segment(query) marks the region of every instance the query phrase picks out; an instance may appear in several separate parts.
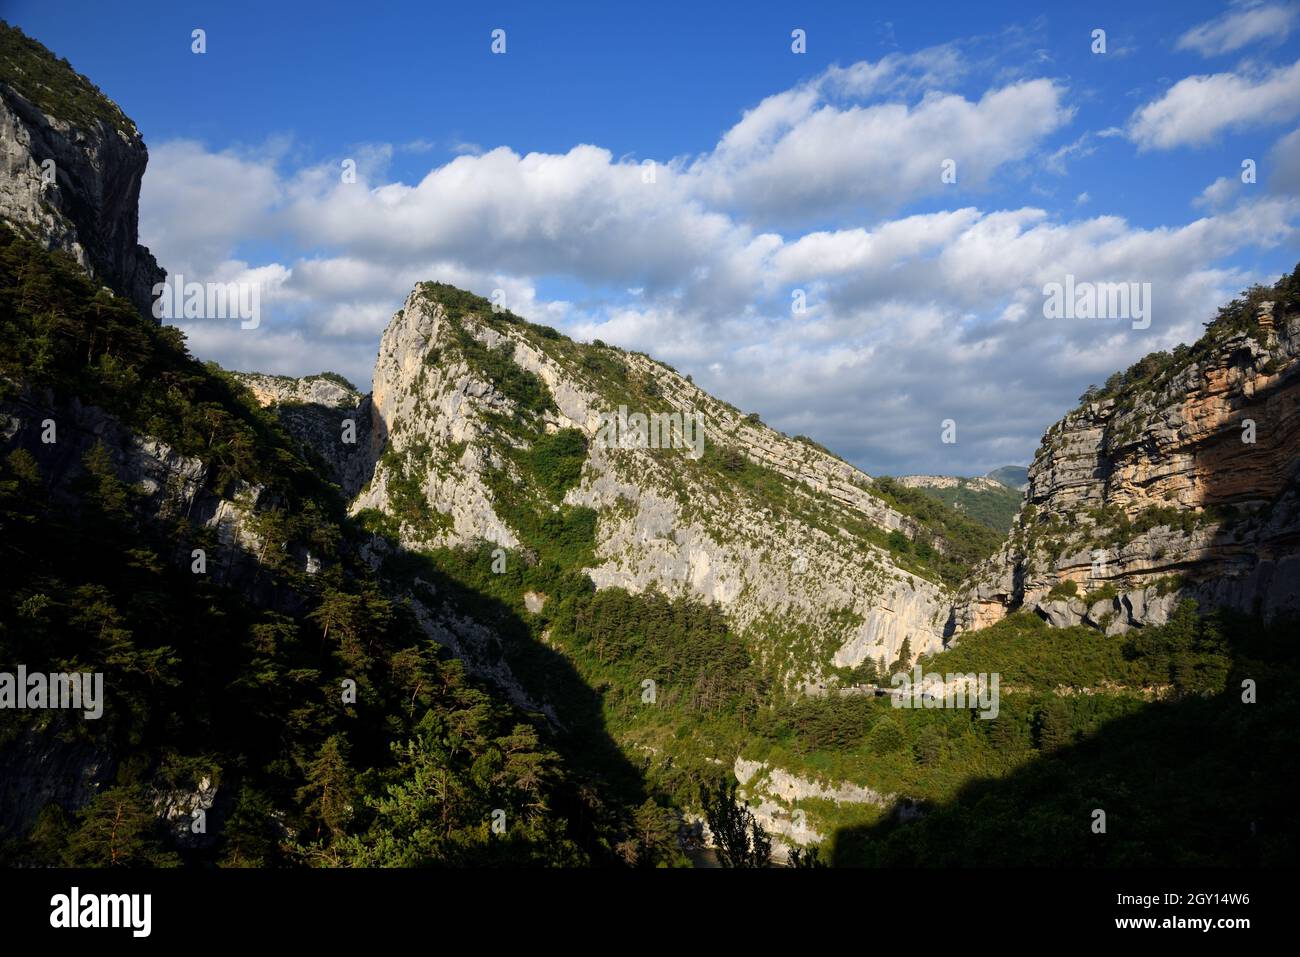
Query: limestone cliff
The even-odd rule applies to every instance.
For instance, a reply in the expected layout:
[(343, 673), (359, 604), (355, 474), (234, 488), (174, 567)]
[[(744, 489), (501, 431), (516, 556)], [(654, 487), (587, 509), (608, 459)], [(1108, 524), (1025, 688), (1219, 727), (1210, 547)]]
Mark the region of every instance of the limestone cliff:
[(957, 618), (963, 629), (982, 627), (1023, 606), (1059, 625), (1087, 622), (1114, 633), (1139, 624), (1163, 622), (1179, 600), (1192, 597), (1204, 608), (1226, 606), (1267, 616), (1300, 609), (1300, 272), (1271, 288), (1259, 287), (1224, 308), (1197, 344), (1153, 355), (1084, 396), (1082, 405), (1048, 430), (1031, 467), (1025, 505), (1004, 549), (977, 571)]
[(148, 154), (138, 128), (88, 80), (36, 42), (0, 20), (0, 218), (49, 248), (67, 251), (97, 280), (130, 300), (145, 314), (150, 314), (153, 285), (166, 277), (149, 250), (138, 244), (138, 199)]

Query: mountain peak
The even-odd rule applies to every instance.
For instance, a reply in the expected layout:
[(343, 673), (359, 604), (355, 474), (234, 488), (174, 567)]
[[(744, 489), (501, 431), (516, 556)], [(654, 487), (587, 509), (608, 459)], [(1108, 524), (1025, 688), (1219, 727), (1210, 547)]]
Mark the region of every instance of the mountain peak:
[[(973, 524), (945, 507), (870, 477), (806, 439), (788, 437), (697, 387), (674, 369), (647, 356), (596, 342), (580, 343), (544, 325), (533, 324), (479, 296), (442, 283), (421, 283), (414, 288), (382, 336), (375, 372), (369, 431), (384, 447), (350, 509), (396, 543), (417, 550), (475, 547), (481, 542), (583, 572), (600, 588), (652, 591), (715, 602), (738, 630), (767, 646), (785, 682), (816, 683), (834, 668), (941, 648), (949, 617), (947, 591), (965, 568), (949, 523)], [(808, 634), (811, 643), (771, 643), (763, 635)]]

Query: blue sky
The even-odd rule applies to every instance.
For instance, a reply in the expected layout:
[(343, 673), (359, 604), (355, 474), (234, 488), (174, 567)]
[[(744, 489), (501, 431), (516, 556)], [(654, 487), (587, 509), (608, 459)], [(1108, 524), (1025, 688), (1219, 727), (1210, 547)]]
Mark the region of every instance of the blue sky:
[[(300, 13), (265, 4), (8, 3), (4, 15), (88, 75), (136, 121), (152, 151), (142, 195), (142, 237), (168, 269), (198, 280), (241, 278), (264, 283), (263, 325), (253, 331), (211, 321), (186, 325), (194, 352), (232, 367), (301, 374), (332, 367), (366, 386), (379, 334), (416, 279), (442, 278), (486, 294), (501, 288), (514, 310), (572, 333), (650, 352), (778, 428), (811, 435), (870, 472), (971, 474), (1030, 458), (1045, 427), (1070, 408), (1083, 388), (1148, 352), (1194, 338), (1216, 304), (1251, 282), (1289, 271), (1300, 256), (1300, 27), (1294, 2), (1034, 5), (1026, 4), (693, 4), (313, 5)], [(1152, 325), (1043, 318), (1042, 285), (1069, 273), (1086, 280), (1152, 283)], [(337, 171), (343, 158), (357, 161), (360, 182), (344, 188)], [(1240, 183), (1242, 159), (1257, 161), (1258, 183)], [(957, 444), (940, 442), (942, 419), (957, 420)], [(506, 29), (506, 54), (490, 53), (492, 29)], [(207, 53), (190, 52), (193, 28), (207, 30)], [(808, 312), (791, 314), (791, 290), (805, 290)], [(807, 30), (807, 53), (791, 52), (792, 29)], [(956, 160), (957, 183), (941, 183), (939, 163)], [(1096, 28), (1106, 30), (1106, 53), (1091, 51)], [(654, 184), (640, 175), (645, 159), (657, 163)]]

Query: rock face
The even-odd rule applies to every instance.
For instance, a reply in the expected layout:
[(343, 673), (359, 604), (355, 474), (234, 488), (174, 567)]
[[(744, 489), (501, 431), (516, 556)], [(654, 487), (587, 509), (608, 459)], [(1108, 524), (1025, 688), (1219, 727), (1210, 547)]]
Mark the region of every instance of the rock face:
[(257, 373), (231, 373), (252, 392), (259, 403), (264, 406), (275, 404), (306, 404), (335, 409), (355, 409), (363, 397), (357, 389), (340, 376), (325, 373), (301, 378)]
[(962, 630), (987, 626), (1017, 607), (1032, 609), (1056, 626), (1088, 623), (1113, 633), (1141, 624), (1162, 623), (1181, 599), (1194, 598), (1204, 608), (1224, 606), (1269, 616), (1300, 611), (1300, 314), (1295, 307), (1296, 277), (1289, 277), (1272, 290), (1259, 290), (1230, 306), (1196, 346), (1146, 358), (1048, 430), (1030, 471), (1026, 502), (1006, 547), (979, 570), (957, 617)]
[(318, 458), (330, 477), (350, 500), (371, 479), (376, 457), (382, 449), (382, 435), (372, 434), (373, 418), (370, 399), (340, 376), (326, 373), (301, 378), (255, 373), (234, 372), (232, 376), (250, 390), (258, 403), (273, 410), (286, 429), (306, 447), (306, 451)]
[[(513, 499), (540, 494), (517, 462), (529, 443), (503, 425), (520, 415), (519, 402), (500, 382), (520, 374), (534, 376), (553, 401), (542, 414), (545, 434), (576, 429), (588, 445), (579, 480), (563, 496), (562, 505), (596, 513), (596, 561), (586, 570), (598, 588), (652, 589), (718, 603), (735, 628), (768, 650), (788, 686), (817, 686), (834, 666), (852, 667), (866, 658), (894, 662), (905, 639), (914, 655), (941, 648), (951, 604), (942, 586), (899, 568), (870, 535), (916, 533), (916, 523), (873, 493), (871, 478), (812, 444), (782, 435), (708, 395), (671, 369), (643, 355), (573, 342), (550, 330), (459, 307), (456, 291), (426, 283), (412, 292), (383, 335), (369, 408), (374, 474), (351, 502), (353, 514), (372, 509), (397, 521), (401, 545), (414, 548), (463, 545), (483, 541), (506, 548), (526, 548), (525, 537), (510, 513)], [(703, 415), (704, 449), (611, 447), (601, 440), (604, 415), (620, 408)], [(428, 520), (410, 521), (411, 487), (428, 507)], [(495, 356), (495, 374), (485, 372), (483, 356)]]
[(17, 30), (0, 22), (0, 218), (49, 248), (67, 251), (96, 279), (132, 301), (147, 316), (151, 311), (153, 285), (166, 279), (151, 252), (138, 244), (138, 197), (148, 154), (137, 127), (89, 81)]
[(804, 846), (820, 844), (828, 837), (810, 824), (808, 813), (798, 807), (799, 803), (806, 800), (844, 804), (869, 805), (883, 810), (891, 806), (897, 798), (848, 782), (840, 782), (833, 785), (810, 779), (757, 760), (748, 760), (738, 756), (733, 764), (733, 773), (741, 788), (741, 795), (748, 802), (757, 822), (770, 834), (778, 837), (773, 846), (773, 858), (779, 861), (787, 858), (790, 845)]
[(110, 786), (117, 769), (117, 760), (109, 750), (98, 742), (77, 736), (70, 723), (58, 722), (53, 728), (34, 726), (24, 727), (0, 749), (0, 839), (25, 833), (35, 822), (44, 808), (52, 806), (70, 809), (82, 807), (94, 798), (101, 788)]

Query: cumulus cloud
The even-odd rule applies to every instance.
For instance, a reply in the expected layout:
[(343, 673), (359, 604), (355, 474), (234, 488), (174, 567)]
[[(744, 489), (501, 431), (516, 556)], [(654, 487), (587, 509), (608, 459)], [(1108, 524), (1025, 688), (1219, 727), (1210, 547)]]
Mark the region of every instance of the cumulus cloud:
[(1218, 209), (1228, 205), (1240, 195), (1240, 188), (1244, 185), (1238, 177), (1218, 177), (1215, 181), (1205, 188), (1200, 195), (1194, 202), (1196, 206), (1209, 209)]
[(1235, 131), (1288, 120), (1300, 113), (1300, 60), (1293, 64), (1251, 76), (1231, 72), (1187, 77), (1177, 83), (1158, 99), (1139, 108), (1130, 120), (1128, 135), (1142, 149), (1169, 149), (1180, 146), (1206, 144), (1223, 131)]
[(1260, 40), (1282, 41), (1294, 26), (1299, 11), (1296, 6), (1289, 4), (1269, 4), (1252, 2), (1237, 4), (1228, 12), (1213, 20), (1194, 26), (1179, 37), (1176, 43), (1176, 49), (1193, 50), (1207, 57), (1229, 53)]
[(153, 148), (141, 201), (141, 240), (147, 247), (166, 251), (170, 269), (196, 274), (211, 272), (228, 257), (235, 241), (256, 239), (265, 230), (267, 211), (279, 201), (282, 189), (271, 151), (241, 156), (233, 151), (211, 152), (198, 142), (178, 139)]
[(853, 71), (831, 71), (808, 86), (767, 98), (722, 137), (717, 148), (683, 171), (694, 181), (694, 192), (713, 205), (741, 210), (763, 221), (805, 223), (834, 209), (859, 208), (874, 213), (893, 211), (908, 201), (952, 188), (941, 177), (946, 160), (955, 162), (958, 184), (984, 186), (999, 168), (1030, 153), (1045, 137), (1068, 122), (1073, 113), (1063, 102), (1064, 88), (1048, 79), (1025, 80), (989, 91), (973, 102), (958, 94), (928, 93), (915, 103), (899, 102), (848, 104), (835, 101), (829, 93), (834, 90), (873, 89), (886, 81), (874, 69), (851, 79)]

